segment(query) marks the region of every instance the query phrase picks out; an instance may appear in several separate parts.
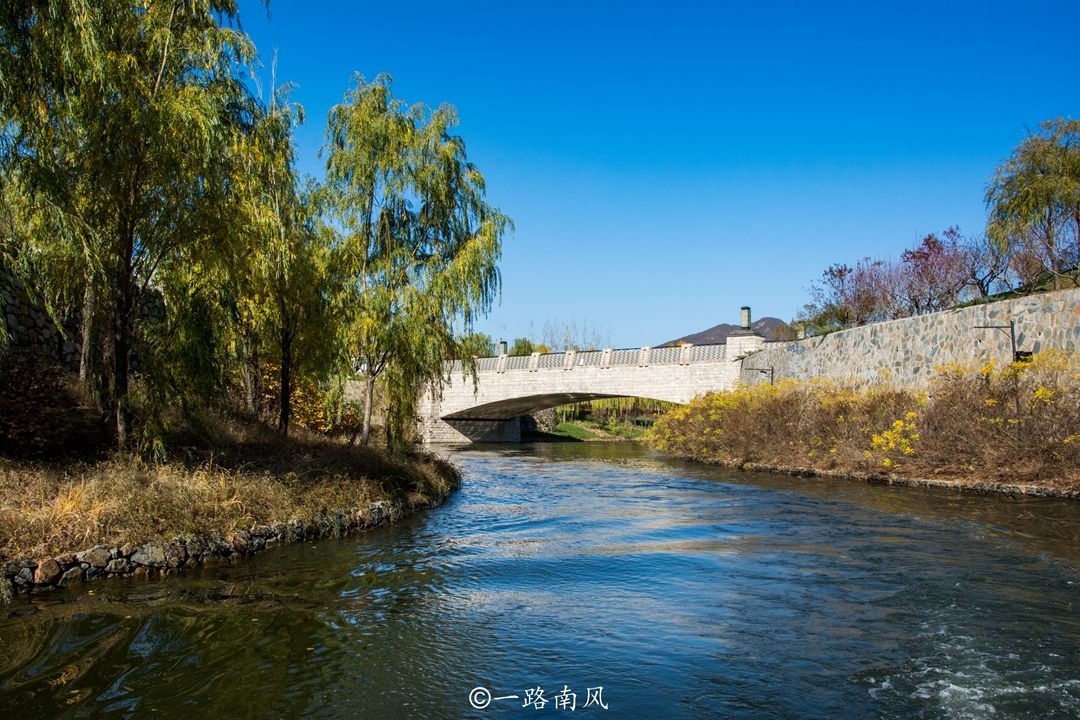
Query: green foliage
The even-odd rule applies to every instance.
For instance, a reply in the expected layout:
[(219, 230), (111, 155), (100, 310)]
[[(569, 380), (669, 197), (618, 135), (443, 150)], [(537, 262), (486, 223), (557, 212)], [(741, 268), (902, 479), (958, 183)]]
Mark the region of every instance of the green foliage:
[(313, 181), (301, 187), (294, 168), (293, 130), (303, 119), (302, 108), (288, 101), (289, 86), (271, 89), (269, 105), (251, 104), (249, 132), (236, 137), (232, 187), (236, 188), (236, 206), (242, 220), (234, 227), (240, 250), (226, 256), (222, 281), (229, 290), (228, 306), (233, 319), (232, 347), (243, 367), (244, 388), (249, 410), (258, 415), (262, 362), (272, 361), (278, 369), (277, 429), (286, 433), (290, 422), (293, 376), (315, 381), (325, 380), (340, 358), (337, 327), (332, 318), (332, 305), (339, 281), (332, 256), (334, 236), (322, 221), (321, 191)]
[(459, 359), (464, 359), (486, 357), (491, 357), (497, 355), (497, 349), (496, 342), (488, 335), (484, 333), (470, 333), (461, 337), (458, 342), (457, 346), (452, 357)]
[(464, 327), (466, 333), (477, 316), (487, 311), (498, 291), (501, 240), (510, 227), (510, 219), (486, 203), (484, 178), (467, 159), (462, 139), (450, 134), (457, 122), (456, 112), (447, 104), (431, 111), (422, 105), (407, 106), (392, 95), (390, 76), (380, 75), (372, 83), (357, 75), (356, 84), (329, 113), (326, 196), (341, 236), (338, 260), (348, 279), (340, 306), (349, 313), (347, 343), (352, 357), (356, 357), (368, 382), (363, 441), (369, 437), (376, 378), (385, 374), (388, 394), (387, 441), (393, 447), (404, 447), (415, 416), (415, 403), (422, 386), (441, 384), (444, 359), (459, 353), (454, 328)]
[(534, 352), (540, 352), (537, 344), (533, 343), (530, 339), (524, 337), (520, 337), (513, 340), (508, 349), (508, 354), (512, 356), (523, 356), (530, 355)]
[[(0, 264), (20, 271), (57, 319), (78, 309), (83, 319), (81, 377), (86, 395), (95, 396), (114, 418), (118, 445), (156, 447), (168, 432), (168, 419), (232, 398), (239, 387), (252, 416), (276, 409), (278, 430), (287, 432), (296, 400), (305, 425), (341, 425), (341, 380), (360, 366), (370, 382), (363, 434), (369, 434), (376, 378), (386, 388), (389, 443), (404, 447), (420, 387), (440, 384), (444, 358), (481, 349), (468, 335), (475, 318), (488, 310), (499, 289), (498, 260), (510, 220), (486, 202), (484, 178), (467, 159), (453, 107), (406, 106), (391, 95), (389, 77), (358, 81), (328, 118), (327, 188), (301, 181), (294, 166), (293, 133), (303, 119), (303, 109), (289, 100), (289, 86), (272, 87), (265, 102), (250, 91), (246, 78), (255, 60), (254, 47), (240, 29), (237, 4), (231, 0), (130, 4), (119, 0), (31, 2), (0, 8)], [(335, 408), (319, 419), (314, 395)], [(268, 388), (278, 391), (273, 402), (265, 403)]]
[[(238, 10), (231, 0), (135, 5), (115, 0), (91, 3), (63, 0), (56, 3), (27, 3), (0, 15), (3, 84), (19, 91), (0, 94), (0, 111), (5, 122), (2, 148), (6, 182), (17, 184), (33, 223), (52, 232), (35, 232), (30, 240), (51, 267), (65, 267), (66, 282), (84, 287), (89, 321), (83, 331), (108, 339), (111, 363), (97, 363), (122, 448), (127, 444), (131, 363), (138, 306), (144, 290), (154, 285), (175, 298), (183, 289), (187, 275), (220, 246), (226, 196), (222, 172), (231, 136), (242, 129), (242, 118), (236, 111), (248, 95), (237, 77), (238, 68), (254, 59), (254, 46), (234, 27)], [(91, 336), (88, 346), (104, 345)]]
[(586, 419), (601, 424), (631, 424), (640, 420), (649, 420), (677, 407), (674, 403), (647, 398), (635, 397), (614, 397), (564, 404), (555, 408), (556, 416), (560, 421), (582, 420)]
[(1080, 259), (1080, 121), (1057, 119), (1042, 123), (1039, 131), (1026, 138), (997, 170), (986, 195), (990, 211), (988, 230), (990, 237), (1011, 254), (1022, 281), (1026, 283), (1038, 280), (1040, 275), (1050, 273), (1057, 288), (1076, 284), (1076, 277), (1068, 272), (1074, 271)]
[(560, 422), (554, 429), (554, 434), (563, 436), (582, 441), (595, 439), (597, 435), (578, 424), (567, 422)]

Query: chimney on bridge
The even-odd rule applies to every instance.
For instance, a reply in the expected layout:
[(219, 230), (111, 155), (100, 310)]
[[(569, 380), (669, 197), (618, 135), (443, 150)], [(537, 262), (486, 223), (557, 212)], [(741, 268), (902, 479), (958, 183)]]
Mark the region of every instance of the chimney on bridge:
[(726, 341), (726, 353), (729, 360), (735, 361), (740, 360), (744, 357), (763, 348), (765, 340), (763, 336), (753, 330), (751, 326), (751, 310), (749, 306), (742, 306), (740, 316), (740, 328), (730, 333)]

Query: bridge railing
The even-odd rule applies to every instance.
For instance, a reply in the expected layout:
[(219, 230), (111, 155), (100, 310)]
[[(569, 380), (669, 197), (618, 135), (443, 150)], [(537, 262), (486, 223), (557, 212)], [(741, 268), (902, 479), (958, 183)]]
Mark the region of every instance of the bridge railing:
[[(592, 367), (601, 368), (616, 367), (670, 365), (687, 365), (697, 363), (723, 361), (726, 357), (726, 345), (685, 345), (676, 347), (650, 347), (558, 352), (554, 353), (536, 353), (526, 356), (514, 356), (504, 355), (493, 357), (476, 358), (477, 373), (529, 372), (558, 369), (569, 370), (579, 367)], [(462, 373), (464, 368), (461, 360), (447, 361), (446, 370), (450, 375)]]

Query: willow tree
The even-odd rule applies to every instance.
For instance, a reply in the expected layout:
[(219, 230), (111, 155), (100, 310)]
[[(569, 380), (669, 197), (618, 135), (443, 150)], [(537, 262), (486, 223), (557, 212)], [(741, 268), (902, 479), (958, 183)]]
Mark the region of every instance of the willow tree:
[(393, 96), (390, 76), (380, 75), (371, 83), (358, 75), (342, 103), (332, 108), (328, 119), (326, 177), (328, 198), (341, 234), (340, 261), (349, 279), (344, 306), (349, 309), (349, 348), (364, 374), (366, 390), (362, 442), (370, 437), (376, 380), (384, 376), (388, 396), (387, 443), (400, 448), (415, 414), (416, 396), (425, 384), (439, 385), (443, 380), (444, 359), (455, 350), (455, 328), (468, 332), (475, 318), (488, 311), (499, 289), (498, 261), (501, 255), (501, 241), (511, 224), (509, 219), (486, 202), (483, 175), (468, 161), (463, 140), (451, 133), (458, 123), (455, 109), (447, 104), (432, 110), (420, 104), (410, 106)]
[[(1025, 260), (1051, 275), (1055, 288), (1078, 283), (1077, 265), (1080, 260), (1080, 121), (1059, 119), (1042, 123), (1040, 131), (1027, 137), (997, 170), (986, 195), (990, 211), (987, 234), (1003, 248), (1014, 249), (1013, 259)], [(1028, 270), (1026, 280), (1033, 280)]]
[(139, 299), (152, 286), (167, 298), (185, 298), (190, 287), (169, 287), (170, 280), (192, 278), (183, 268), (199, 262), (207, 249), (228, 241), (229, 233), (213, 225), (223, 214), (212, 210), (223, 201), (220, 165), (238, 121), (235, 109), (246, 93), (235, 70), (253, 59), (254, 49), (237, 27), (237, 4), (232, 0), (207, 0), (133, 3), (120, 0), (25, 2), (0, 14), (3, 84), (14, 81), (16, 90), (1, 94), (5, 122), (4, 152), (15, 177), (26, 180), (37, 203), (71, 231), (55, 238), (41, 237), (36, 241), (78, 243), (73, 274), (84, 283), (88, 318), (104, 317), (96, 339), (92, 320), (85, 323), (83, 348), (107, 341), (110, 361), (100, 369), (120, 448), (128, 446), (131, 364)]
[(320, 194), (313, 182), (301, 187), (294, 163), (293, 130), (303, 119), (303, 108), (289, 101), (289, 86), (272, 88), (267, 106), (255, 101), (251, 102), (249, 131), (235, 139), (232, 187), (236, 195), (233, 210), (240, 219), (236, 242), (221, 283), (228, 288), (228, 301), (248, 410), (260, 414), (263, 363), (276, 363), (278, 370), (278, 430), (287, 434), (290, 423), (293, 386), (298, 373), (322, 378), (335, 360), (334, 324), (326, 312), (332, 291), (331, 239), (321, 223)]
[[(22, 275), (28, 290), (35, 291), (51, 311), (67, 311), (64, 301), (97, 267), (92, 251), (96, 238), (95, 229), (83, 220), (89, 200), (85, 191), (93, 185), (86, 171), (89, 153), (83, 152), (88, 141), (78, 119), (83, 108), (75, 105), (79, 90), (99, 84), (105, 71), (106, 55), (90, 20), (97, 8), (90, 0), (32, 1), (0, 4), (0, 193), (3, 197), (3, 256), (8, 269)], [(84, 358), (81, 370), (85, 372), (88, 361)]]

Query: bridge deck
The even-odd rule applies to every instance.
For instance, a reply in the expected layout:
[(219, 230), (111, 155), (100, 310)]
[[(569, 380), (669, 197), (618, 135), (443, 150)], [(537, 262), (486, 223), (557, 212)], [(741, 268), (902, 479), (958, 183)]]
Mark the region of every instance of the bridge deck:
[(756, 334), (743, 337), (730, 337), (727, 345), (685, 345), (678, 347), (619, 349), (477, 358), (475, 382), (461, 362), (447, 363), (447, 383), (440, 394), (429, 391), (421, 402), (421, 432), (427, 442), (468, 442), (474, 440), (513, 440), (518, 427), (517, 416), (566, 403), (590, 399), (633, 396), (682, 403), (706, 392), (731, 388), (738, 382), (742, 357), (761, 346), (763, 340)]

